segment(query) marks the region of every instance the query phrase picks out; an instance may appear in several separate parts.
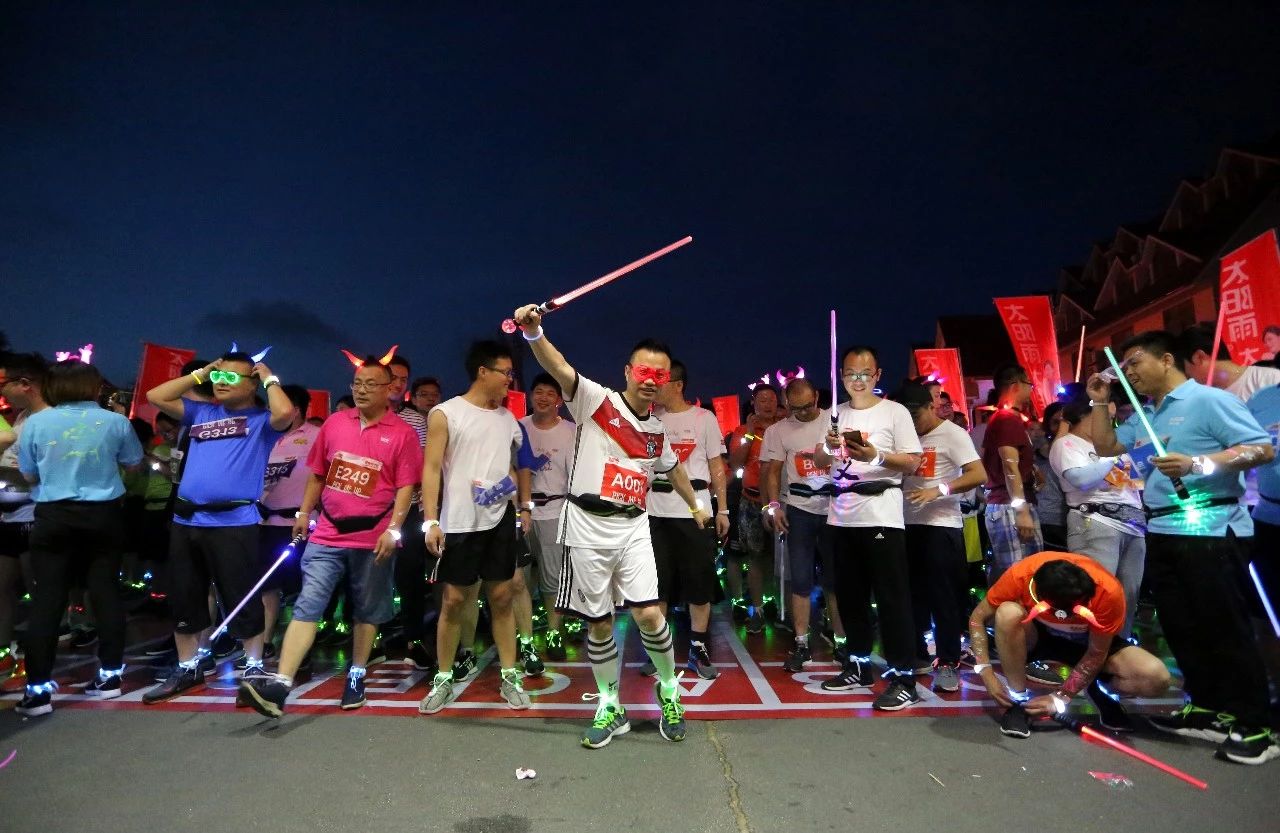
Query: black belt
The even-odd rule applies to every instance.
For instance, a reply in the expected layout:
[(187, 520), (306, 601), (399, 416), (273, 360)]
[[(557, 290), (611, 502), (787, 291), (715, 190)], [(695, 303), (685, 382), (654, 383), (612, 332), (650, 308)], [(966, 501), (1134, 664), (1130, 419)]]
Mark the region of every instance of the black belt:
[(300, 507), (293, 507), (277, 509), (271, 509), (259, 504), (259, 513), (264, 520), (273, 517), (278, 517), (290, 519), (294, 519), (300, 511)]
[(564, 499), (566, 495), (550, 495), (538, 492), (531, 492), (531, 499), (536, 506), (544, 506), (554, 501)]
[(576, 495), (566, 495), (568, 502), (590, 514), (601, 517), (614, 517), (637, 518), (645, 514), (645, 510), (637, 506), (617, 504), (592, 494)]
[(255, 500), (237, 500), (213, 502), (200, 504), (179, 497), (174, 500), (174, 514), (184, 519), (191, 519), (197, 512), (214, 513), (220, 513), (232, 511), (247, 506), (255, 506), (259, 502)]
[[(1107, 518), (1132, 527), (1137, 531), (1142, 532), (1146, 531), (1145, 516), (1145, 509), (1126, 504), (1099, 502), (1087, 502), (1067, 508), (1085, 514), (1097, 514)], [(1124, 510), (1129, 510), (1128, 514)]]
[(1236, 497), (1217, 497), (1204, 500), (1194, 500), (1188, 505), (1173, 505), (1152, 509), (1144, 506), (1144, 511), (1148, 521), (1157, 518), (1177, 514), (1193, 509), (1199, 510), (1212, 507), (1234, 505), (1240, 505), (1240, 499)]
[(800, 497), (814, 497), (827, 496), (832, 497), (850, 493), (866, 496), (878, 495), (893, 489), (901, 489), (901, 484), (892, 481), (880, 480), (858, 481), (843, 485), (828, 483), (816, 489), (802, 483), (794, 483), (789, 486), (789, 494)]
[[(674, 491), (672, 483), (668, 480), (655, 480), (651, 484), (651, 491), (658, 493), (670, 493)], [(703, 480), (691, 480), (690, 485), (694, 491), (700, 491), (708, 489), (709, 485), (707, 481)]]
[(321, 500), (319, 507), (320, 511), (324, 518), (328, 519), (339, 534), (345, 534), (368, 531), (374, 529), (393, 509), (394, 503), (388, 505), (382, 512), (375, 516), (366, 516), (362, 515), (337, 518), (331, 515), (325, 508)]

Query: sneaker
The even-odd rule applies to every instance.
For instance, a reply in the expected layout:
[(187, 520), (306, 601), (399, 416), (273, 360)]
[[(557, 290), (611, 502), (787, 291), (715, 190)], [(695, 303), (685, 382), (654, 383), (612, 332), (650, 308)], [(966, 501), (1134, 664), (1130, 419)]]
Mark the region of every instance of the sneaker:
[(690, 648), (687, 664), (688, 668), (700, 678), (706, 680), (712, 680), (718, 678), (719, 672), (712, 663), (705, 645), (693, 644)]
[(976, 656), (967, 644), (962, 647), (959, 660), (959, 664), (972, 668), (977, 663)]
[(78, 628), (73, 630), (69, 644), (69, 648), (73, 650), (88, 648), (98, 642), (98, 637), (96, 629), (90, 628)]
[(530, 708), (531, 702), (529, 695), (523, 690), (518, 669), (506, 669), (501, 674), (500, 693), (510, 708), (516, 710), (522, 710)]
[(365, 690), (365, 674), (348, 673), (341, 701), (341, 709), (346, 710), (358, 709), (366, 703)]
[(148, 649), (143, 652), (143, 656), (152, 660), (165, 657), (171, 654), (176, 655), (177, 651), (176, 640), (171, 636), (158, 645)]
[(646, 661), (639, 667), (638, 672), (641, 676), (653, 677), (657, 675), (657, 671), (656, 667), (652, 661), (646, 658)]
[(92, 681), (87, 684), (84, 690), (85, 694), (103, 699), (112, 699), (120, 696), (122, 692), (121, 676), (117, 673), (111, 673), (104, 677), (100, 672)]
[(443, 671), (436, 674), (433, 680), (432, 686), (427, 696), (420, 702), (418, 710), (420, 714), (433, 714), (440, 711), (456, 698), (454, 687), (457, 678), (448, 671)]
[(557, 662), (562, 662), (567, 660), (567, 653), (564, 645), (563, 638), (559, 631), (555, 630), (551, 630), (547, 632), (545, 639), (547, 658), (552, 661)]
[(912, 670), (913, 675), (920, 676), (928, 675), (934, 672), (935, 661), (927, 658), (916, 660)]
[(888, 688), (873, 703), (873, 709), (888, 711), (897, 711), (920, 703), (920, 698), (915, 686), (914, 677), (908, 676), (895, 675), (891, 681)]
[(1169, 715), (1149, 717), (1148, 720), (1154, 729), (1180, 736), (1199, 739), (1221, 744), (1228, 740), (1235, 719), (1228, 715), (1197, 707), (1188, 702), (1179, 710)]
[(873, 685), (874, 679), (870, 665), (869, 660), (861, 660), (849, 655), (843, 658), (841, 673), (822, 682), (821, 689), (828, 691), (844, 691), (862, 687), (869, 687)]
[(812, 660), (812, 652), (807, 644), (801, 644), (797, 643), (784, 663), (783, 667), (787, 672), (796, 673), (803, 671), (805, 664)]
[(545, 670), (545, 665), (537, 654), (536, 647), (532, 639), (518, 641), (518, 660), (523, 666), (525, 676), (535, 677), (542, 675)]
[(1050, 664), (1041, 660), (1034, 660), (1026, 664), (1026, 676), (1028, 680), (1039, 685), (1057, 687), (1061, 686), (1064, 680), (1063, 676)]
[(212, 654), (216, 661), (222, 661), (234, 658), (238, 658), (243, 651), (243, 644), (224, 631), (218, 638), (211, 643), (210, 648)]
[(17, 660), (9, 649), (5, 648), (0, 653), (0, 675), (7, 675), (14, 671), (17, 664)]
[(679, 700), (678, 687), (676, 695), (669, 699), (665, 698), (662, 693), (662, 684), (659, 680), (654, 686), (655, 694), (661, 710), (661, 715), (659, 721), (659, 730), (663, 738), (669, 741), (676, 742), (683, 740), (686, 734), (686, 724), (683, 716), (684, 709)]
[(938, 691), (954, 692), (959, 690), (960, 682), (956, 665), (938, 662), (934, 670), (933, 688)]
[(25, 691), (27, 684), (27, 678), (25, 664), (25, 659), (21, 658), (16, 660), (11, 676), (0, 684), (0, 693), (13, 693)]
[(264, 673), (260, 676), (256, 675), (247, 677), (240, 682), (237, 693), (237, 700), (246, 704), (265, 717), (280, 718), (285, 710), (285, 702), (289, 693), (289, 687), (276, 675)]
[(1098, 712), (1100, 725), (1104, 728), (1114, 732), (1130, 733), (1135, 731), (1135, 726), (1133, 720), (1121, 704), (1110, 696), (1100, 687), (1098, 681), (1094, 680), (1087, 689), (1086, 693)]
[[(244, 681), (260, 680), (271, 676), (262, 666), (258, 665), (246, 667), (241, 676), (242, 683)], [(244, 694), (238, 685), (235, 705), (237, 708), (253, 706), (251, 701)]]
[(630, 731), (630, 725), (625, 710), (619, 705), (610, 703), (601, 705), (597, 710), (592, 724), (585, 733), (581, 742), (585, 748), (597, 749), (607, 745), (614, 736), (625, 734)]
[(763, 632), (765, 628), (765, 620), (759, 608), (754, 608), (751, 612), (746, 622), (746, 631), (751, 634), (759, 634)]
[(197, 668), (206, 676), (215, 674), (217, 665), (217, 661), (211, 652), (197, 656)]
[(36, 693), (28, 691), (20, 701), (15, 708), (15, 712), (25, 717), (32, 717), (50, 714), (53, 710), (52, 701), (52, 687), (47, 687)]
[(144, 694), (142, 700), (144, 704), (153, 704), (169, 700), (179, 696), (187, 691), (202, 685), (204, 680), (204, 673), (198, 666), (194, 669), (183, 668), (180, 664), (172, 669), (165, 680)]
[(1280, 747), (1277, 743), (1274, 733), (1266, 729), (1261, 729), (1255, 732), (1241, 727), (1233, 727), (1227, 739), (1219, 748), (1219, 754), (1233, 762), (1250, 765), (1259, 765), (1280, 756)]
[(477, 658), (473, 651), (467, 650), (462, 653), (456, 660), (453, 666), (452, 671), (453, 683), (460, 683), (468, 681), (474, 677), (477, 672)]
[(1003, 715), (1000, 722), (1000, 732), (1007, 736), (1019, 738), (1029, 738), (1031, 734), (1030, 719), (1025, 710), (1020, 705), (1015, 705), (1008, 708)]
[(438, 668), (436, 662), (422, 641), (418, 640), (413, 642), (409, 645), (406, 657), (413, 665), (416, 670), (431, 672), (433, 677)]

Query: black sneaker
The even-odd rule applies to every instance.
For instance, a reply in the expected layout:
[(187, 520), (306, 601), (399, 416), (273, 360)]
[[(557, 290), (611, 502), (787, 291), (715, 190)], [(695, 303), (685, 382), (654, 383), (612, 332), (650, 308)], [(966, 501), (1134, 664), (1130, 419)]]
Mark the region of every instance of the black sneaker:
[(100, 672), (92, 681), (85, 686), (85, 694), (102, 699), (112, 699), (120, 696), (122, 692), (121, 676), (113, 672), (104, 678)]
[(1197, 707), (1188, 702), (1183, 708), (1169, 715), (1149, 717), (1148, 721), (1155, 729), (1180, 736), (1199, 739), (1221, 744), (1228, 740), (1235, 719), (1228, 715)]
[(1019, 738), (1029, 738), (1031, 734), (1030, 719), (1025, 710), (1019, 705), (1015, 705), (1008, 708), (1003, 715), (1000, 722), (1000, 732), (1007, 736)]
[(28, 691), (15, 707), (15, 713), (27, 717), (41, 716), (49, 714), (53, 711), (51, 690), (46, 689), (36, 693)]
[(1219, 754), (1233, 762), (1249, 765), (1259, 765), (1280, 756), (1280, 747), (1277, 743), (1274, 733), (1266, 729), (1252, 730), (1243, 727), (1233, 726), (1228, 738), (1219, 748)]
[(754, 608), (746, 621), (746, 631), (750, 634), (761, 634), (765, 629), (765, 620), (759, 608)]
[(793, 673), (797, 673), (803, 671), (805, 664), (812, 660), (812, 653), (808, 645), (797, 643), (786, 660), (783, 665), (784, 670)]
[(920, 703), (913, 676), (906, 676), (894, 675), (887, 689), (873, 703), (873, 709), (887, 711), (898, 711)]
[(469, 680), (474, 676), (477, 670), (477, 659), (473, 651), (468, 650), (461, 653), (454, 663), (452, 670), (453, 682), (460, 683)]
[[(248, 681), (264, 679), (270, 676), (261, 665), (253, 665), (247, 667), (243, 672), (241, 679), (244, 681)], [(237, 687), (236, 708), (244, 707), (253, 705), (244, 695), (240, 686)]]
[(265, 717), (278, 718), (283, 714), (289, 689), (276, 675), (266, 675), (242, 680), (238, 689), (238, 697)]
[(232, 637), (225, 630), (218, 638), (211, 643), (210, 650), (216, 661), (222, 661), (234, 658), (238, 658), (243, 651), (243, 646), (240, 641)]
[(346, 710), (358, 709), (366, 703), (365, 690), (365, 675), (348, 673), (345, 686), (341, 700), (341, 709)]
[(567, 654), (561, 633), (555, 630), (551, 630), (547, 632), (545, 639), (547, 658), (554, 662), (562, 662), (567, 660)]
[(78, 628), (73, 630), (69, 644), (69, 648), (73, 650), (83, 649), (92, 646), (98, 642), (98, 635), (96, 629), (90, 628)]
[(167, 657), (172, 654), (176, 657), (177, 651), (176, 640), (171, 636), (158, 645), (144, 651), (142, 655), (150, 660), (154, 660)]
[(438, 670), (436, 662), (422, 641), (415, 641), (410, 644), (406, 653), (406, 657), (418, 671), (430, 672), (434, 676), (435, 670)]
[(165, 681), (154, 687), (143, 695), (142, 702), (149, 705), (169, 700), (179, 696), (185, 692), (203, 685), (204, 679), (204, 674), (198, 666), (194, 669), (185, 668), (180, 665), (174, 667)]
[(844, 691), (862, 687), (869, 687), (873, 685), (874, 679), (869, 660), (861, 660), (849, 655), (843, 658), (841, 673), (822, 682), (821, 689), (828, 691)]
[(1134, 732), (1136, 728), (1132, 719), (1122, 705), (1101, 689), (1098, 682), (1094, 680), (1087, 689), (1086, 693), (1098, 712), (1100, 725), (1113, 732), (1124, 733)]
[(1026, 676), (1029, 681), (1043, 686), (1060, 687), (1063, 683), (1064, 679), (1053, 666), (1043, 660), (1034, 660), (1026, 664)]
[(526, 676), (534, 677), (542, 675), (545, 670), (545, 664), (538, 656), (534, 642), (531, 638), (527, 640), (523, 639), (518, 639), (518, 661), (523, 667), (523, 671)]
[(699, 677), (705, 680), (712, 680), (718, 678), (719, 673), (712, 662), (704, 644), (691, 644), (687, 662), (687, 667)]
[(217, 661), (212, 653), (204, 653), (197, 656), (197, 668), (206, 676), (216, 673)]

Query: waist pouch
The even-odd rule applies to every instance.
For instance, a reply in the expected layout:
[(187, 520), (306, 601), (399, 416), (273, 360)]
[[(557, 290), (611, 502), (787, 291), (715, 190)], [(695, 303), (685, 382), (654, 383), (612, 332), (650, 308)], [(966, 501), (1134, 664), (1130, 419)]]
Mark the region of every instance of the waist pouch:
[(901, 484), (884, 480), (872, 480), (870, 481), (857, 481), (843, 485), (828, 483), (817, 489), (802, 483), (794, 483), (789, 486), (789, 494), (801, 497), (836, 496), (849, 493), (867, 496), (875, 496), (893, 489), (901, 489)]
[(176, 498), (174, 502), (174, 514), (184, 519), (191, 519), (197, 512), (216, 513), (229, 512), (247, 506), (256, 506), (258, 502), (254, 500), (239, 500), (223, 501), (200, 504), (181, 498)]
[(1096, 514), (1124, 524), (1132, 528), (1141, 535), (1146, 533), (1146, 514), (1144, 509), (1124, 504), (1100, 502), (1087, 502), (1076, 506), (1070, 506), (1069, 509), (1085, 514)]
[(601, 517), (615, 517), (636, 518), (645, 514), (645, 510), (635, 506), (617, 504), (591, 494), (575, 495), (570, 494), (565, 497), (573, 505), (593, 515)]
[(538, 492), (531, 492), (531, 499), (536, 506), (544, 506), (554, 501), (564, 499), (566, 495), (550, 495)]
[(368, 531), (374, 529), (391, 511), (395, 504), (388, 505), (380, 514), (372, 516), (365, 516), (361, 515), (338, 518), (331, 515), (321, 501), (320, 508), (321, 514), (331, 523), (339, 534), (347, 534)]
[(265, 520), (274, 517), (293, 519), (300, 510), (300, 507), (292, 507), (277, 509), (270, 509), (259, 503), (258, 508), (261, 517)]
[[(651, 491), (657, 493), (672, 493), (675, 489), (669, 480), (654, 480), (651, 484)], [(709, 485), (707, 481), (703, 480), (691, 480), (690, 485), (695, 492), (708, 489)]]

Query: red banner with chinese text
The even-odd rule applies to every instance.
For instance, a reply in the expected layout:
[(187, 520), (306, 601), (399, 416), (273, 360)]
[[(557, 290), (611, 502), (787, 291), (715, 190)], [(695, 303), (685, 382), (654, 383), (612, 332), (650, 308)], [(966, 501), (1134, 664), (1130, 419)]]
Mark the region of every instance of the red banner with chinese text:
[(1018, 362), (1026, 371), (1033, 386), (1033, 406), (1037, 414), (1042, 414), (1047, 404), (1055, 400), (1060, 378), (1056, 337), (1050, 299), (1046, 296), (1024, 296), (994, 299), (1014, 349)]
[(738, 395), (714, 397), (712, 401), (713, 409), (717, 419), (722, 437), (730, 433), (741, 424), (741, 405)]
[(918, 349), (914, 351), (918, 374), (922, 376), (932, 376), (950, 396), (954, 407), (967, 416), (968, 408), (959, 353), (955, 348), (938, 348), (934, 349)]
[(1277, 246), (1277, 232), (1271, 230), (1221, 258), (1220, 295), (1223, 340), (1235, 361), (1242, 365), (1249, 365), (1261, 360), (1270, 360), (1280, 355), (1280, 250)]
[(330, 414), (330, 393), (326, 390), (307, 389), (310, 399), (305, 419), (309, 419), (313, 418), (326, 419)]
[(146, 392), (162, 383), (176, 378), (181, 375), (182, 367), (195, 357), (195, 350), (171, 347), (144, 342), (142, 353), (131, 406), (130, 417), (140, 417), (153, 424), (157, 409), (146, 400)]
[(508, 390), (505, 406), (517, 420), (523, 418), (527, 413), (527, 398), (524, 392), (516, 390)]

